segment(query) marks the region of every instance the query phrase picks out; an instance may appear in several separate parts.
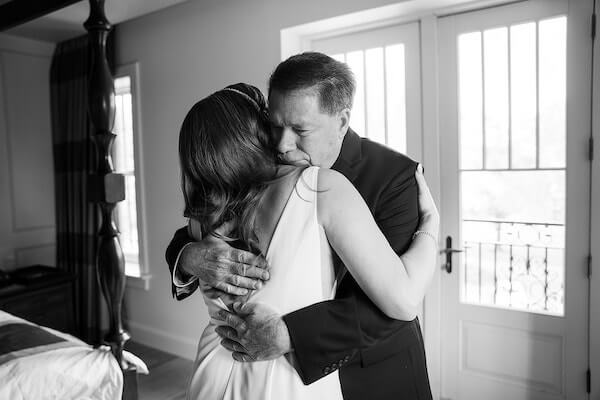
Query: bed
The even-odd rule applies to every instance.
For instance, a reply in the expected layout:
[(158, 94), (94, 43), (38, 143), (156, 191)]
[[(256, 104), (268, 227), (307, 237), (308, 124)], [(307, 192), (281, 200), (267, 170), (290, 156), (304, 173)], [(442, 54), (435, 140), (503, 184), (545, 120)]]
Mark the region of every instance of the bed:
[[(90, 70), (88, 105), (88, 114), (94, 128), (94, 137), (99, 163), (87, 189), (89, 197), (96, 203), (102, 218), (101, 226), (98, 232), (98, 248), (96, 262), (96, 271), (108, 310), (109, 328), (103, 340), (104, 346), (94, 349), (74, 337), (24, 321), (4, 312), (0, 312), (0, 327), (4, 327), (4, 340), (0, 337), (0, 367), (0, 398), (13, 400), (54, 398), (67, 399), (114, 399), (118, 398), (137, 399), (137, 373), (146, 371), (145, 366), (122, 349), (130, 336), (123, 328), (121, 310), (125, 286), (125, 269), (123, 253), (119, 241), (119, 233), (114, 224), (112, 212), (118, 202), (125, 199), (124, 176), (113, 172), (109, 150), (114, 137), (112, 132), (115, 110), (113, 81), (106, 57), (106, 40), (109, 32), (112, 28), (105, 15), (104, 0), (89, 0), (90, 14), (84, 25), (87, 31), (93, 54)], [(74, 4), (78, 0), (0, 0), (0, 31), (5, 30)], [(46, 391), (61, 385), (62, 390), (73, 390), (61, 395), (49, 396)], [(25, 392), (29, 390), (40, 390), (38, 395)], [(24, 337), (34, 341), (29, 343)]]
[[(69, 399), (111, 400), (120, 398), (123, 390), (123, 376), (120, 367), (107, 345), (93, 348), (75, 337), (55, 330), (37, 325), (0, 310), (0, 399), (22, 400)], [(122, 356), (127, 363), (135, 366), (140, 373), (148, 373), (146, 365), (139, 358), (125, 351)]]

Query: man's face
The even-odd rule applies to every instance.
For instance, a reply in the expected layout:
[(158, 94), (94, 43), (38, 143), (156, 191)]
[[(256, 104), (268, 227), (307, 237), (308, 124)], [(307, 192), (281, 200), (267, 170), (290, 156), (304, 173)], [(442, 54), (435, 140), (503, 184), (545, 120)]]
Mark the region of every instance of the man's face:
[(282, 162), (300, 166), (313, 165), (328, 168), (332, 166), (339, 154), (344, 135), (348, 129), (349, 117), (349, 110), (346, 109), (333, 115), (321, 111), (318, 94), (310, 89), (300, 89), (289, 92), (272, 91), (269, 98), (269, 108), (272, 130)]

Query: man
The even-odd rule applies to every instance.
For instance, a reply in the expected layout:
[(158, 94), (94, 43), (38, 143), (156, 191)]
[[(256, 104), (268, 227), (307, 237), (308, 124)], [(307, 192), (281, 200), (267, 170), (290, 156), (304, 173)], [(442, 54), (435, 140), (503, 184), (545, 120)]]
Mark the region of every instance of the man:
[[(309, 384), (338, 369), (344, 399), (431, 399), (423, 342), (418, 320), (402, 321), (391, 319), (376, 307), (338, 260), (339, 269), (337, 290), (334, 300), (318, 303), (283, 316), (260, 304), (234, 305), (234, 313), (223, 312), (222, 316), (229, 326), (219, 327), (218, 332), (236, 360), (249, 362), (275, 358), (293, 351), (296, 362), (295, 368), (305, 384)], [(346, 176), (358, 190), (371, 210), (378, 225), (398, 255), (406, 251), (419, 222), (417, 188), (414, 176), (416, 163), (399, 153), (360, 137), (348, 127), (354, 91), (353, 76), (346, 65), (320, 53), (304, 53), (292, 57), (281, 63), (272, 74), (269, 84), (269, 109), (275, 141), (282, 162), (298, 165), (316, 165), (337, 170)], [(193, 242), (183, 228), (177, 231), (167, 250), (166, 258), (173, 274), (174, 292), (179, 300), (190, 294), (201, 282), (205, 290), (218, 290), (235, 296), (260, 287), (268, 277), (265, 262), (252, 254), (234, 249), (210, 235), (200, 242)], [(434, 271), (420, 271), (427, 281)]]

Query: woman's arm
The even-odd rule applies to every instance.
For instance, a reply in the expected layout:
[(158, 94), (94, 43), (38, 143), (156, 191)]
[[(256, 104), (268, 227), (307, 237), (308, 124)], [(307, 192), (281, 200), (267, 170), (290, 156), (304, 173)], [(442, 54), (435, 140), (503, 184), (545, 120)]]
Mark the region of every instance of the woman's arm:
[[(375, 222), (369, 209), (356, 189), (344, 176), (333, 170), (321, 169), (319, 173), (318, 192), (318, 216), (331, 244), (357, 282), (373, 302), (389, 317), (402, 320), (411, 320), (415, 318), (419, 306), (422, 301), (435, 270), (437, 242), (427, 234), (417, 234), (408, 250), (400, 257), (395, 253)], [(421, 216), (419, 231), (427, 232), (437, 238), (439, 227), (439, 216), (419, 168), (415, 174), (419, 188), (419, 204)]]

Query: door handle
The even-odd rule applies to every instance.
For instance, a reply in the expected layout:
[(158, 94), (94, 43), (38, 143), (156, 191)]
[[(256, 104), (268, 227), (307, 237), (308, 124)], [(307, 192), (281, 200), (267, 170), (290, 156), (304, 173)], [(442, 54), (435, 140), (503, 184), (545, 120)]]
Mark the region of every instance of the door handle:
[(446, 260), (444, 266), (443, 264), (443, 269), (448, 273), (452, 273), (452, 254), (454, 253), (458, 253), (463, 252), (463, 250), (455, 249), (452, 248), (452, 240), (451, 236), (447, 236), (446, 239), (446, 248), (441, 250), (440, 249), (440, 254), (445, 254), (446, 256)]

